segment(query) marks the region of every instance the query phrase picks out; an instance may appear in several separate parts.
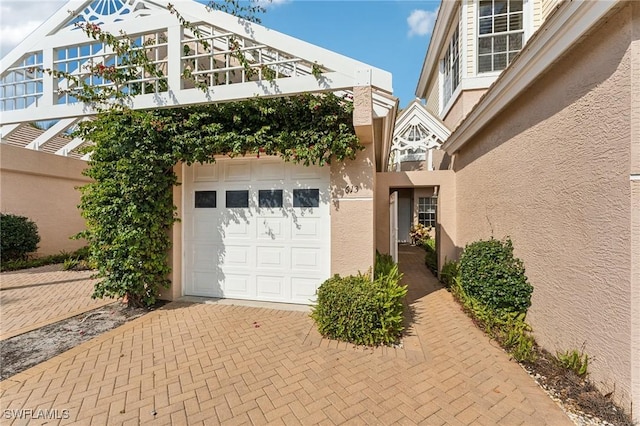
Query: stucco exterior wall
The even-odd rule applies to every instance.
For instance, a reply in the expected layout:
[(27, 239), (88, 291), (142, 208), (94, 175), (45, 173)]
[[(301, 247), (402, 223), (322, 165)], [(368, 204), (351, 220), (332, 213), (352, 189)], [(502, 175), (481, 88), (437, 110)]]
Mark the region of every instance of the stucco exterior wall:
[(390, 232), (389, 199), (390, 189), (415, 188), (416, 192), (423, 189), (433, 191), (434, 186), (438, 188), (438, 196), (437, 215), (439, 224), (436, 228), (436, 238), (438, 242), (439, 265), (443, 262), (445, 258), (452, 259), (457, 258), (459, 248), (455, 246), (456, 236), (456, 185), (454, 172), (446, 169), (437, 171), (425, 172), (419, 171), (376, 173), (376, 195), (375, 200), (376, 222), (376, 249), (382, 253), (389, 253)]
[[(459, 151), (455, 161), (457, 197), (457, 244), (461, 247), (474, 240), (510, 236), (514, 242), (515, 254), (523, 260), (534, 291), (528, 318), (540, 344), (552, 351), (583, 348), (592, 358), (590, 365), (591, 379), (604, 390), (615, 390), (614, 397), (626, 407), (630, 407), (632, 358), (631, 349), (631, 198), (629, 181), (631, 97), (630, 42), (633, 6), (626, 5), (568, 53), (531, 87)], [(635, 24), (640, 21), (636, 6)]]
[(87, 244), (85, 240), (71, 240), (70, 237), (85, 229), (85, 223), (77, 207), (80, 202), (80, 191), (75, 188), (91, 181), (80, 174), (87, 165), (85, 161), (3, 144), (0, 147), (0, 210), (4, 213), (10, 213), (28, 217), (37, 224), (41, 239), (37, 253), (38, 256), (56, 254), (62, 251), (71, 252)]
[(449, 110), (443, 120), (445, 124), (449, 129), (454, 130), (473, 108), (477, 103), (478, 101), (486, 91), (486, 89), (478, 89), (476, 90), (468, 90), (462, 91)]
[(333, 162), (331, 166), (331, 204), (330, 208), (331, 222), (331, 274), (347, 275), (367, 272), (373, 265), (375, 254), (374, 188), (376, 175), (375, 162), (375, 151), (373, 142), (365, 145), (366, 149), (360, 152), (355, 160), (341, 163)]

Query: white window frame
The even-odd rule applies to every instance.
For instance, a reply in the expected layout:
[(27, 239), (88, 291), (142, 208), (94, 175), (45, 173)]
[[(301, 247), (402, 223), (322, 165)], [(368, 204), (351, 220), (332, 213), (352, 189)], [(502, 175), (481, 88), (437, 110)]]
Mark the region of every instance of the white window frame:
[(448, 103), (459, 86), (461, 81), (461, 69), (462, 67), (460, 30), (458, 24), (449, 39), (448, 45), (442, 60), (442, 74), (443, 78), (442, 83), (442, 101), (445, 106)]
[[(480, 17), (480, 3), (484, 0), (476, 0), (475, 33), (475, 47), (476, 51), (474, 57), (476, 75), (497, 75), (509, 65), (513, 59), (524, 47), (530, 32), (529, 28), (531, 25), (531, 14), (530, 5), (531, 1), (522, 0), (522, 7), (521, 11), (511, 12), (511, 3), (514, 0), (505, 0), (507, 3), (507, 12), (494, 16), (493, 9), (490, 15)], [(492, 69), (487, 71), (480, 71), (480, 43), (481, 39), (494, 39), (499, 36), (505, 36), (507, 39), (507, 49), (504, 53), (506, 57), (505, 68), (495, 69), (495, 58), (496, 54), (492, 47), (492, 52), (488, 54), (483, 54), (484, 57), (491, 57), (492, 61)], [(495, 32), (494, 24), (492, 26), (492, 33), (480, 34), (480, 20), (490, 18), (495, 21), (496, 16), (505, 16), (507, 19), (507, 27), (506, 31)], [(519, 50), (508, 49), (508, 45), (509, 35), (521, 34), (521, 45)], [(521, 28), (516, 30), (509, 30), (508, 26), (510, 17), (521, 13)], [(485, 0), (493, 2), (501, 0)]]
[[(435, 227), (437, 223), (437, 196), (431, 196), (427, 197), (418, 197), (418, 223), (428, 227)], [(421, 217), (421, 213), (427, 215), (427, 219), (422, 221)], [(432, 219), (428, 218), (432, 216)]]

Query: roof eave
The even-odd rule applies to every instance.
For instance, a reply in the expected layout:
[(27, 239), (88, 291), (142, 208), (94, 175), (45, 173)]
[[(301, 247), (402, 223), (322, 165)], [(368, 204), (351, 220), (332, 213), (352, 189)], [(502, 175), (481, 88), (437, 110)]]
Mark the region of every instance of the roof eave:
[(415, 94), (420, 98), (425, 98), (429, 82), (437, 72), (437, 66), (438, 62), (437, 58), (444, 45), (449, 27), (451, 21), (458, 2), (457, 0), (443, 0), (439, 8), (436, 20), (425, 59), (422, 68)]

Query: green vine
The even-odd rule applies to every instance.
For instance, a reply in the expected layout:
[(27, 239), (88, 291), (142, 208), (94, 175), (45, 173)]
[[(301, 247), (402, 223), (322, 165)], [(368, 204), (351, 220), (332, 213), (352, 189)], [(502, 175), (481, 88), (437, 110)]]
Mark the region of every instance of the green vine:
[(333, 160), (352, 159), (362, 147), (355, 135), (352, 123), (353, 104), (332, 94), (316, 95), (307, 94), (281, 98), (255, 98), (239, 102), (171, 109), (162, 109), (147, 111), (117, 110), (103, 111), (92, 121), (82, 123), (78, 132), (80, 137), (95, 142), (86, 175), (94, 181), (82, 188), (81, 209), (88, 228), (81, 236), (89, 241), (91, 259), (98, 267), (98, 277), (104, 278), (95, 286), (94, 297), (126, 297), (131, 306), (152, 305), (163, 287), (168, 286), (170, 269), (166, 258), (171, 245), (169, 230), (177, 218), (172, 196), (173, 187), (179, 183), (172, 167), (180, 162), (188, 164), (214, 162), (214, 155), (243, 156), (278, 155), (285, 160), (310, 165), (326, 166)]

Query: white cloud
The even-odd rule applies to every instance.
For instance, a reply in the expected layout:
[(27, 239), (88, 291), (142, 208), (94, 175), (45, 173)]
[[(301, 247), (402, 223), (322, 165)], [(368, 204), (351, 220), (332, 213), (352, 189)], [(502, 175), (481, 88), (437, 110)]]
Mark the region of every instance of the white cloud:
[(3, 56), (24, 39), (43, 22), (64, 5), (67, 1), (56, 0), (42, 1), (30, 1), (2, 0), (0, 3), (0, 55)]
[(430, 34), (433, 28), (437, 15), (437, 11), (429, 11), (417, 9), (412, 11), (407, 20), (409, 28), (409, 38), (415, 35), (420, 36), (424, 36)]
[(257, 3), (264, 7), (274, 6), (278, 6), (287, 3), (288, 3), (292, 0), (257, 0)]

